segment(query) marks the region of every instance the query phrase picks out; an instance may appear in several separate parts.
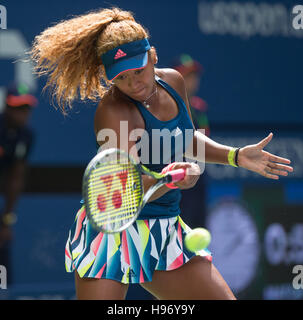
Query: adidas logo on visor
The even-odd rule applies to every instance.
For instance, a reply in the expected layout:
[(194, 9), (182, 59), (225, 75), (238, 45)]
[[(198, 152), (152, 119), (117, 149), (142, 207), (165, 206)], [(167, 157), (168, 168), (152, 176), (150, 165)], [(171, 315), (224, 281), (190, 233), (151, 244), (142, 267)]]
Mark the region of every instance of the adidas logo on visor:
[(126, 56), (127, 54), (120, 49), (119, 49), (116, 54), (114, 58), (116, 60)]

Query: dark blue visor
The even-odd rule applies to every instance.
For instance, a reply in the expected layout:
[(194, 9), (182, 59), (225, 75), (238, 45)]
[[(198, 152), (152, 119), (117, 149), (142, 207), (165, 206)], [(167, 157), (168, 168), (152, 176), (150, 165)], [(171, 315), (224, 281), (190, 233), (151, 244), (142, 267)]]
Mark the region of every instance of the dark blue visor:
[(108, 80), (112, 80), (120, 74), (125, 71), (139, 69), (145, 67), (148, 61), (148, 55), (147, 51), (151, 48), (149, 43), (146, 38), (144, 39), (124, 44), (113, 49), (107, 52), (101, 56), (102, 62), (105, 68), (106, 74)]

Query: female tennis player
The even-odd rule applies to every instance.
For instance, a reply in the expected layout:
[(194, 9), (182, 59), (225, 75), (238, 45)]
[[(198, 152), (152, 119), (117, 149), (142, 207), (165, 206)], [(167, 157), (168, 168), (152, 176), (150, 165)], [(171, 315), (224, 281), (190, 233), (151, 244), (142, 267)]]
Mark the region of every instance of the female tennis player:
[[(144, 27), (135, 21), (132, 13), (115, 8), (91, 12), (59, 23), (47, 29), (35, 38), (32, 51), (32, 57), (35, 62), (38, 74), (49, 74), (47, 87), (51, 87), (59, 105), (64, 113), (76, 98), (89, 99), (93, 101), (100, 100), (96, 111), (94, 127), (97, 138), (105, 129), (111, 129), (117, 136), (117, 147), (130, 152), (137, 148), (137, 156), (142, 159), (138, 145), (143, 139), (143, 134), (135, 141), (124, 134), (120, 136), (121, 121), (128, 123), (128, 133), (140, 128), (150, 139), (148, 146), (150, 161), (144, 165), (152, 170), (160, 172), (169, 168), (186, 168), (188, 173), (184, 179), (173, 185), (165, 185), (157, 191), (143, 209), (135, 223), (123, 232), (112, 234), (97, 232), (93, 229), (85, 213), (84, 206), (79, 210), (69, 233), (65, 254), (67, 272), (75, 272), (77, 299), (125, 299), (129, 284), (138, 283), (158, 299), (235, 299), (234, 295), (212, 262), (211, 253), (206, 249), (193, 254), (184, 247), (184, 237), (191, 229), (181, 220), (179, 207), (180, 189), (190, 188), (195, 185), (200, 173), (197, 165), (190, 162), (175, 161), (180, 153), (185, 154), (192, 147), (192, 157), (197, 160), (204, 160), (198, 151), (200, 145), (205, 145), (205, 158), (207, 162), (238, 166), (251, 170), (271, 179), (278, 179), (279, 175), (286, 176), (291, 169), (289, 160), (275, 156), (263, 150), (272, 138), (272, 134), (256, 144), (237, 149), (217, 143), (196, 130), (190, 143), (176, 144), (176, 136), (171, 137), (171, 144), (156, 146), (152, 140), (154, 131), (166, 129), (180, 133), (193, 128), (184, 81), (180, 73), (171, 69), (160, 69), (155, 67), (158, 58), (155, 48), (150, 46), (148, 32)], [(155, 179), (144, 175), (143, 182), (145, 191), (155, 183)], [(170, 151), (170, 161), (174, 164), (168, 166), (165, 151)], [(105, 148), (108, 142), (101, 139), (98, 143)], [(160, 161), (152, 161), (154, 156), (160, 156)]]

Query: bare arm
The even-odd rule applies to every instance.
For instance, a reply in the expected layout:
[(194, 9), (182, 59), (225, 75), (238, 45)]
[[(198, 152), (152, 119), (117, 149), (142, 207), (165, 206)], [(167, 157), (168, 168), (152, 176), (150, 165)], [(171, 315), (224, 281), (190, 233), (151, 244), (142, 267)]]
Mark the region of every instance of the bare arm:
[(192, 144), (188, 149), (193, 151), (191, 152), (187, 152), (185, 155), (190, 158), (203, 162), (210, 163), (224, 164), (228, 164), (228, 154), (232, 147), (220, 144), (211, 139), (199, 131), (197, 129), (194, 133), (194, 138)]
[[(189, 147), (185, 155), (188, 158), (205, 162), (224, 164), (228, 164), (228, 152), (233, 148), (218, 143), (214, 141), (205, 135), (201, 131), (197, 130), (194, 133), (194, 138), (192, 143)], [(187, 108), (188, 113), (192, 121), (193, 128), (194, 126), (195, 128), (192, 118), (189, 101), (183, 76), (177, 71), (172, 69), (166, 69), (166, 73), (160, 75), (165, 77), (165, 81), (167, 81), (179, 94), (183, 99)], [(200, 153), (199, 155), (196, 153)]]
[[(242, 147), (238, 154), (238, 165), (246, 169), (257, 173), (265, 177), (272, 179), (278, 179), (280, 175), (287, 176), (288, 172), (292, 172), (293, 168), (289, 165), (291, 160), (277, 156), (263, 150), (266, 145), (271, 141), (273, 135), (271, 132), (266, 138), (255, 144)], [(228, 157), (229, 152), (233, 149), (233, 147), (220, 144), (211, 139), (198, 130), (195, 130), (192, 143), (187, 150), (184, 156), (201, 162), (223, 164), (229, 164)], [(191, 116), (190, 109), (183, 76), (176, 71), (169, 71), (172, 75), (172, 84), (182, 97), (186, 104), (189, 115)]]
[[(245, 146), (239, 150), (238, 157), (238, 166), (257, 173), (267, 178), (277, 180), (281, 176), (287, 176), (288, 172), (292, 172), (293, 168), (289, 165), (291, 161), (288, 159), (277, 156), (263, 150), (273, 137), (272, 132), (268, 136), (256, 144)], [(199, 131), (195, 131), (192, 148), (193, 152), (185, 155), (188, 157), (203, 162), (222, 164), (229, 164), (228, 157), (229, 151), (234, 148), (220, 144), (212, 140)]]

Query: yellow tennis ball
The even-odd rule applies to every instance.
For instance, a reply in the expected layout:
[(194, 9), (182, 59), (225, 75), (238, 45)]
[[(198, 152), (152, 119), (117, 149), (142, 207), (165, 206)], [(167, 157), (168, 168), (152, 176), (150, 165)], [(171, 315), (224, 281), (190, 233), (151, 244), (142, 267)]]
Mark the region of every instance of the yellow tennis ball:
[(184, 242), (188, 250), (195, 252), (205, 249), (209, 244), (211, 240), (211, 235), (209, 231), (207, 229), (203, 228), (196, 228), (192, 230), (185, 236), (185, 238)]

